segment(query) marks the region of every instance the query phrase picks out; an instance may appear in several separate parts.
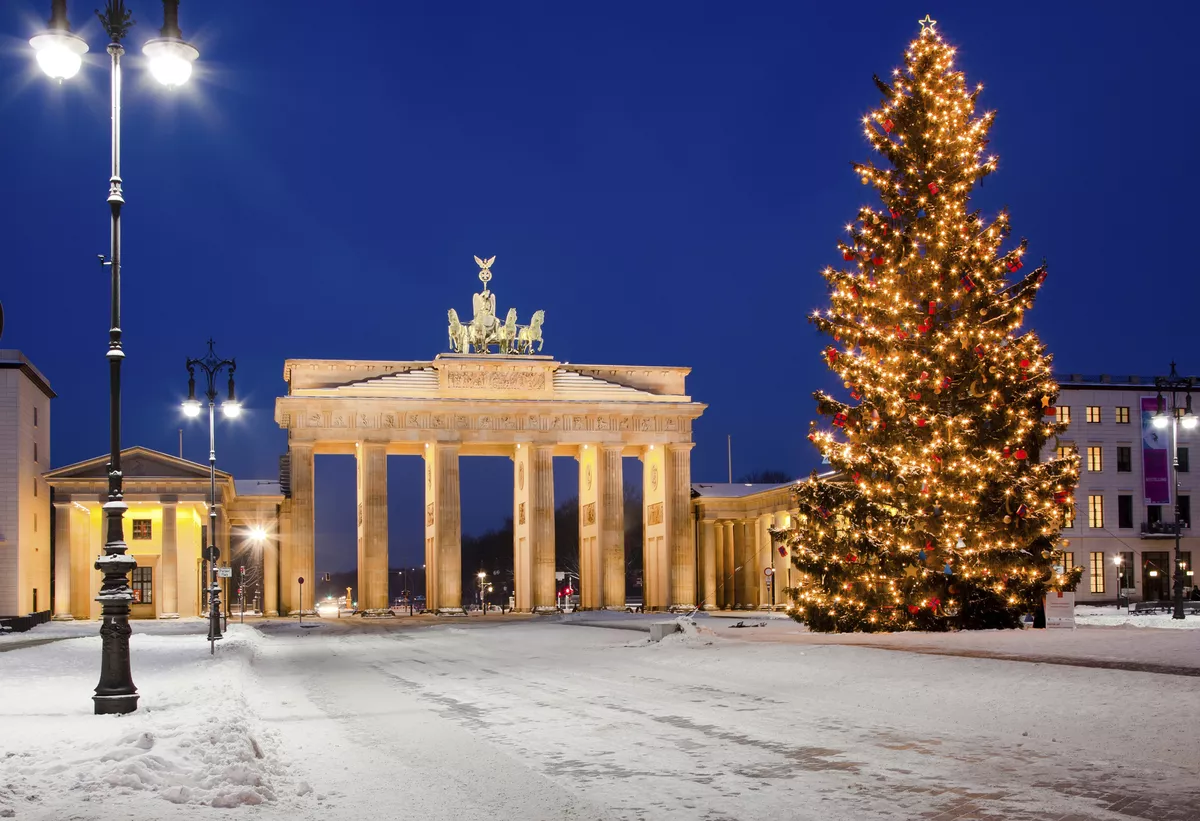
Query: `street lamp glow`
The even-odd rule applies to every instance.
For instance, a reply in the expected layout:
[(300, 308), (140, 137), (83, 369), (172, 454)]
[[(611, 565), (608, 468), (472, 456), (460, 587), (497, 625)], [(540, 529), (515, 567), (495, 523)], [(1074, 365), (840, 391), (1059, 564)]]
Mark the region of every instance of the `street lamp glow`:
[(182, 408), (184, 415), (190, 418), (198, 417), (201, 411), (201, 406), (198, 400), (193, 398), (182, 402)]
[(80, 69), (83, 55), (88, 49), (86, 42), (70, 32), (59, 30), (36, 35), (28, 41), (35, 51), (36, 59), (40, 67), (50, 78), (60, 81), (74, 77)]
[(171, 38), (158, 38), (147, 42), (142, 50), (148, 60), (150, 72), (155, 79), (165, 86), (173, 88), (183, 85), (190, 78), (192, 71), (192, 64), (198, 57), (198, 51), (192, 46), (182, 41)]
[(228, 418), (235, 418), (239, 416), (241, 412), (241, 404), (235, 401), (227, 401), (222, 404), (222, 413)]
[(265, 540), (267, 535), (265, 529), (261, 526), (254, 526), (250, 528), (249, 536), (252, 541), (261, 542)]
[(1152, 419), (1152, 425), (1158, 429), (1165, 429), (1167, 426), (1169, 421), (1166, 415), (1162, 414), (1155, 414)]
[(1182, 427), (1188, 430), (1191, 430), (1196, 428), (1198, 420), (1196, 414), (1185, 414), (1180, 421)]

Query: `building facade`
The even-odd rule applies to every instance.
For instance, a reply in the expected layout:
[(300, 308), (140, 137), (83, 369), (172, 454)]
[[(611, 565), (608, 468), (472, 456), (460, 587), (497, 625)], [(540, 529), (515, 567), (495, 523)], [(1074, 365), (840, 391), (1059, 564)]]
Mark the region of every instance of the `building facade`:
[(1059, 375), (1058, 420), (1069, 424), (1065, 433), (1047, 446), (1043, 459), (1074, 448), (1080, 456), (1080, 480), (1075, 496), (1073, 521), (1062, 532), (1066, 564), (1083, 568), (1083, 576), (1075, 594), (1077, 602), (1115, 602), (1124, 595), (1135, 601), (1165, 600), (1171, 598), (1174, 567), (1174, 532), (1176, 492), (1178, 496), (1183, 537), (1181, 551), (1189, 588), (1196, 583), (1191, 556), (1200, 556), (1200, 540), (1192, 526), (1192, 496), (1197, 484), (1190, 469), (1190, 456), (1200, 442), (1200, 431), (1178, 426), (1178, 490), (1169, 486), (1172, 427), (1154, 428), (1151, 421), (1157, 394), (1153, 377)]
[(51, 537), (50, 492), (42, 476), (50, 462), (50, 402), (55, 396), (48, 381), (24, 355), (14, 350), (0, 350), (0, 616), (24, 616), (49, 610), (51, 598)]
[[(209, 467), (138, 446), (121, 451), (125, 499), (124, 536), (128, 552), (138, 563), (131, 576), (133, 618), (171, 618), (200, 615), (206, 597), (201, 548), (208, 540), (210, 479)], [(93, 566), (105, 543), (102, 505), (107, 499), (106, 455), (46, 472), (44, 481), (53, 488), (55, 516), (54, 541), (54, 619), (99, 619), (100, 605), (95, 600), (102, 576)], [(233, 568), (233, 575), (222, 582), (224, 602), (236, 604), (238, 586), (247, 586), (247, 609), (252, 608), (256, 592), (264, 603), (275, 593), (264, 570), (276, 548), (278, 508), (282, 500), (278, 482), (236, 481), (228, 474), (218, 470), (215, 543), (222, 553), (218, 564)], [(259, 532), (267, 538), (252, 539)]]

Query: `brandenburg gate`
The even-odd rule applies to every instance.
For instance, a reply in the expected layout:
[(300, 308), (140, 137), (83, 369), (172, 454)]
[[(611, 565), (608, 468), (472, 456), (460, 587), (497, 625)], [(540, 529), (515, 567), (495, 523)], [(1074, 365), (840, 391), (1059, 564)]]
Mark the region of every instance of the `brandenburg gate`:
[(623, 608), (626, 602), (622, 457), (635, 456), (642, 460), (644, 547), (644, 601), (648, 610), (696, 604), (696, 551), (690, 501), (692, 426), (707, 406), (693, 401), (684, 388), (689, 368), (677, 367), (566, 364), (540, 354), (543, 311), (536, 312), (529, 326), (518, 326), (515, 308), (501, 322), (490, 287), (492, 259), (478, 259), (483, 290), (474, 296), (474, 318), (466, 325), (450, 310), (449, 352), (427, 361), (287, 360), (283, 371), (288, 393), (276, 401), (275, 420), (288, 434), (291, 494), (280, 510), (279, 595), (283, 611), (311, 610), (315, 576), (314, 523), (314, 455), (353, 454), (357, 462), (359, 609), (380, 610), (388, 607), (388, 545), (387, 456), (412, 454), (424, 458), (426, 599), (428, 609), (453, 613), (463, 609), (459, 457), (479, 455), (508, 456), (513, 462), (514, 577), (516, 609), (527, 612), (554, 608), (556, 601), (553, 456), (569, 455), (578, 459), (580, 586), (582, 608)]

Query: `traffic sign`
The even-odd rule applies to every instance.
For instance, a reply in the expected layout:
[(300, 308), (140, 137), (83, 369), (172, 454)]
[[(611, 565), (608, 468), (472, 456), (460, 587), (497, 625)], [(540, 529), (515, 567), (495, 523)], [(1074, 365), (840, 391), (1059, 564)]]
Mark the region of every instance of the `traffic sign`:
[(203, 555), (207, 561), (214, 562), (218, 560), (220, 556), (219, 548), (214, 546), (204, 548)]
[(217, 578), (232, 578), (232, 567), (226, 567), (217, 567)]
[(305, 581), (304, 576), (303, 578), (302, 576), (298, 578), (298, 584), (303, 585)]
[(768, 577), (774, 575), (774, 569), (770, 567), (764, 568), (764, 575)]

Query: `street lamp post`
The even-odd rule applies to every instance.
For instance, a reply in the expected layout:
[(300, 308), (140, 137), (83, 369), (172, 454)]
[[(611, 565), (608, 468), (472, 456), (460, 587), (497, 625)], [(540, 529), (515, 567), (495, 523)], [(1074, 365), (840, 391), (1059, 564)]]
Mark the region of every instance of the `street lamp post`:
[(215, 641), (223, 638), (220, 621), (221, 613), (217, 563), (219, 551), (215, 544), (215, 537), (217, 517), (216, 508), (215, 461), (215, 423), (216, 377), (222, 369), (228, 372), (228, 397), (222, 404), (222, 411), (229, 419), (238, 416), (241, 409), (235, 395), (234, 374), (236, 367), (235, 360), (217, 359), (214, 350), (214, 341), (209, 339), (207, 356), (199, 359), (188, 359), (186, 364), (189, 374), (189, 397), (183, 404), (184, 415), (194, 418), (200, 414), (201, 406), (195, 395), (195, 368), (199, 367), (207, 377), (205, 394), (208, 400), (208, 408), (210, 443), (210, 485), (208, 543), (204, 551), (204, 559), (208, 562), (210, 573), (209, 603), (210, 607), (209, 629), (210, 653), (215, 653)]
[[(123, 0), (107, 0), (104, 12), (96, 13), (110, 40), (106, 50), (110, 57), (111, 167), (107, 198), (110, 216), (110, 250), (107, 260), (101, 255), (101, 262), (110, 268), (111, 295), (109, 340), (106, 355), (109, 364), (110, 458), (107, 466), (109, 495), (103, 507), (106, 525), (104, 554), (96, 559), (95, 568), (104, 573), (97, 600), (102, 606), (102, 654), (100, 679), (93, 697), (95, 714), (126, 714), (137, 710), (138, 694), (131, 675), (129, 647), (131, 590), (128, 577), (137, 561), (128, 555), (123, 535), (123, 517), (127, 506), (123, 500), (123, 477), (120, 461), (120, 370), (124, 356), (120, 306), (121, 212), (124, 201), (120, 164), (120, 145), (123, 41), (134, 22)], [(29, 39), (40, 68), (59, 83), (78, 74), (88, 43), (70, 31), (66, 0), (51, 0), (51, 16), (47, 29)], [(178, 0), (164, 0), (164, 26), (161, 37), (145, 45), (153, 74), (166, 85), (175, 86), (185, 82), (198, 55), (196, 49), (182, 41), (178, 25)], [(179, 60), (186, 63), (186, 74), (179, 66)], [(150, 43), (159, 43), (157, 52)]]
[[(1178, 428), (1181, 423), (1185, 429), (1190, 430), (1196, 427), (1198, 420), (1192, 409), (1191, 389), (1196, 385), (1193, 377), (1180, 377), (1176, 369), (1176, 363), (1172, 361), (1170, 374), (1166, 377), (1156, 377), (1155, 382), (1157, 390), (1157, 409), (1152, 424), (1159, 429), (1165, 428), (1169, 422), (1171, 429), (1171, 483), (1174, 499), (1175, 556), (1173, 579), (1173, 619), (1180, 620), (1185, 619), (1184, 604), (1184, 593), (1185, 575), (1181, 554), (1181, 520), (1179, 498), (1178, 459)], [(1171, 413), (1167, 416), (1168, 404), (1163, 392), (1170, 393), (1169, 409)], [(1178, 402), (1180, 393), (1185, 396), (1185, 404), (1181, 407)]]

